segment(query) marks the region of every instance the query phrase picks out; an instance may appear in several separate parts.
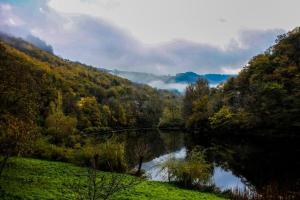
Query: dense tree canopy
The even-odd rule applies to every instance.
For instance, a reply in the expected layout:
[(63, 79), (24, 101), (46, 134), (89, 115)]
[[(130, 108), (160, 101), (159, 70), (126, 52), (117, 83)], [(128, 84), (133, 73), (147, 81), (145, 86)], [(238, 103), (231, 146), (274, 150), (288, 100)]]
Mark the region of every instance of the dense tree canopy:
[(204, 80), (200, 80), (195, 84), (190, 85), (187, 89), (184, 100), (184, 113), (187, 127), (203, 129), (207, 127), (209, 122), (209, 129), (238, 129), (261, 128), (288, 128), (292, 129), (299, 128), (300, 124), (300, 32), (292, 32), (287, 34), (279, 36), (274, 46), (268, 49), (265, 53), (255, 56), (242, 70), (237, 77), (231, 78), (228, 81), (216, 88), (209, 89)]
[[(37, 48), (21, 39), (16, 39), (1, 33), (0, 48), (0, 79), (0, 91), (1, 95), (0, 104), (0, 115), (8, 113), (29, 118), (36, 122), (42, 127), (48, 126), (53, 116), (67, 116), (71, 119), (77, 120), (77, 129), (82, 130), (93, 127), (97, 128), (102, 127), (119, 128), (124, 127), (154, 127), (158, 125), (163, 110), (164, 100), (166, 96), (174, 99), (178, 97), (168, 92), (156, 90), (148, 86), (131, 83), (130, 81), (109, 74), (98, 69), (75, 62), (64, 60), (52, 54)], [(58, 94), (60, 99), (59, 111), (53, 111), (53, 104), (57, 106)]]
[[(63, 59), (48, 52), (40, 49), (21, 39), (8, 36), (0, 33), (0, 148), (0, 153), (5, 159), (0, 160), (0, 169), (3, 169), (8, 157), (27, 153), (29, 141), (33, 141), (32, 136), (37, 135), (31, 150), (27, 155), (42, 158), (74, 162), (90, 159), (89, 149), (98, 147), (93, 138), (88, 136), (102, 136), (109, 131), (116, 129), (149, 128), (156, 128), (161, 120), (164, 108), (170, 108), (174, 105), (179, 106), (179, 96), (170, 92), (154, 89), (146, 85), (136, 84), (93, 67)], [(180, 110), (176, 109), (176, 116), (180, 119)], [(115, 150), (106, 150), (110, 153), (115, 153)], [(109, 159), (102, 155), (103, 159)]]

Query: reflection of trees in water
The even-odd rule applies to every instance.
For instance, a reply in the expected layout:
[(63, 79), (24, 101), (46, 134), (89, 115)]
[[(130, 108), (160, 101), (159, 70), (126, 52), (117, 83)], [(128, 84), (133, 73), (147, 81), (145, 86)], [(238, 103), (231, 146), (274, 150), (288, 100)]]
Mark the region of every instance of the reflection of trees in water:
[(172, 152), (178, 150), (184, 146), (184, 134), (180, 132), (168, 132), (156, 130), (148, 130), (146, 131), (135, 131), (129, 132), (125, 134), (120, 135), (119, 138), (121, 141), (125, 141), (125, 146), (127, 157), (128, 162), (130, 166), (134, 166), (138, 163), (137, 154), (137, 150), (144, 146), (148, 149), (146, 154), (144, 155), (143, 162), (146, 162), (151, 160), (164, 154)]
[(188, 153), (194, 146), (199, 145), (206, 152), (207, 160), (212, 163), (215, 163), (225, 169), (231, 170), (233, 174), (239, 177), (243, 177), (244, 182), (248, 185), (254, 186), (258, 189), (262, 188), (270, 184), (274, 185), (282, 190), (299, 190), (300, 178), (300, 162), (298, 158), (300, 154), (300, 146), (298, 140), (285, 140), (281, 139), (277, 140), (257, 139), (251, 139), (244, 137), (243, 140), (230, 137), (224, 137), (220, 139), (204, 137), (191, 137), (190, 134), (186, 134), (179, 132), (165, 132), (153, 130), (151, 131), (130, 132), (119, 135), (119, 141), (125, 141), (127, 159), (131, 167), (136, 165), (139, 162), (135, 155), (138, 146), (147, 146), (149, 150), (143, 159), (143, 163), (165, 154), (176, 151), (186, 146)]
[(144, 162), (149, 160), (160, 155), (164, 152), (166, 151), (164, 144), (160, 137), (159, 132), (155, 131), (141, 131), (143, 132), (137, 131), (133, 131), (135, 132), (130, 132), (126, 134), (126, 138), (124, 138), (126, 144), (125, 148), (126, 150), (127, 159), (130, 166), (134, 166), (139, 162), (136, 158), (136, 151), (139, 147), (140, 146), (146, 146), (149, 150), (149, 154), (148, 152), (146, 156), (145, 154)]
[(247, 183), (255, 187), (258, 191), (269, 185), (275, 186), (277, 190), (288, 191), (300, 191), (300, 159), (299, 161), (300, 149), (299, 142), (296, 140), (285, 140), (281, 139), (277, 140), (257, 139), (244, 139), (243, 141), (239, 140), (236, 141), (232, 138), (226, 138), (218, 139), (200, 138), (189, 139), (189, 148), (199, 143), (206, 149), (206, 154), (209, 160), (226, 169), (230, 169), (236, 176), (243, 177), (247, 180)]
[(163, 140), (165, 148), (166, 148), (167, 152), (164, 153), (169, 153), (180, 150), (181, 148), (185, 146), (184, 139), (184, 134), (183, 132), (173, 131), (159, 131), (161, 139)]

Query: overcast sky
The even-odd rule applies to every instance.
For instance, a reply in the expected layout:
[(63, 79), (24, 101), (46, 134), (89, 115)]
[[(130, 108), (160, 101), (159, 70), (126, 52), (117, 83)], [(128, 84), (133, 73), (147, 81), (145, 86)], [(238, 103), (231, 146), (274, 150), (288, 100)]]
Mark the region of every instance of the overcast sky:
[(93, 65), (97, 67), (164, 74), (172, 74), (187, 71), (193, 71), (199, 73), (236, 73), (253, 56), (263, 51), (275, 42), (276, 36), (298, 26), (300, 15), (299, 9), (300, 5), (300, 0), (180, 0), (0, 0), (0, 30), (6, 32), (25, 37), (30, 34), (39, 37), (53, 46), (55, 53), (63, 57)]

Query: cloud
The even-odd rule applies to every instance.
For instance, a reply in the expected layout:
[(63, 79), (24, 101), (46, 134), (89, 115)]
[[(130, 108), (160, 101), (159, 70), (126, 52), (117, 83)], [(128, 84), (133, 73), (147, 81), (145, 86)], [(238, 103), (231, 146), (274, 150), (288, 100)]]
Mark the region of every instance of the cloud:
[(0, 30), (24, 37), (28, 35), (33, 35), (45, 41), (53, 46), (55, 52), (62, 57), (105, 68), (144, 72), (159, 74), (172, 74), (187, 71), (193, 71), (199, 73), (223, 73), (237, 71), (253, 56), (258, 53), (263, 51), (273, 43), (277, 35), (285, 31), (279, 29), (257, 30), (247, 29), (241, 30), (237, 38), (232, 40), (225, 47), (221, 47), (209, 44), (195, 42), (181, 39), (155, 45), (148, 46), (138, 40), (125, 30), (120, 28), (113, 24), (99, 18), (81, 14), (68, 14), (59, 12), (48, 6), (48, 1), (44, 1), (30, 0), (26, 5), (15, 3), (9, 4), (9, 1), (3, 0), (4, 3), (0, 3)]
[(194, 71), (200, 73), (215, 73), (232, 71), (236, 71), (246, 64), (249, 59), (258, 53), (262, 52), (272, 44), (273, 44), (278, 34), (285, 32), (280, 29), (273, 29), (269, 30), (241, 30), (237, 39), (232, 39), (230, 43), (223, 48), (214, 45), (198, 43), (182, 40), (174, 41), (162, 46), (158, 46), (158, 50), (165, 52), (172, 62), (173, 70), (178, 71), (182, 68), (186, 68), (186, 71)]
[(228, 21), (224, 18), (220, 18), (217, 20), (221, 23), (226, 23)]
[(28, 35), (25, 39), (36, 46), (37, 47), (41, 49), (50, 53), (53, 53), (53, 47), (50, 45), (49, 45), (44, 41), (39, 38), (32, 35)]
[(11, 10), (11, 6), (8, 4), (2, 4), (1, 3), (0, 8), (2, 11), (7, 11)]
[(158, 80), (154, 80), (156, 81), (152, 81), (148, 83), (146, 83), (152, 87), (161, 89), (172, 90), (176, 90), (180, 92), (184, 92), (188, 84), (184, 83), (166, 83), (162, 81)]

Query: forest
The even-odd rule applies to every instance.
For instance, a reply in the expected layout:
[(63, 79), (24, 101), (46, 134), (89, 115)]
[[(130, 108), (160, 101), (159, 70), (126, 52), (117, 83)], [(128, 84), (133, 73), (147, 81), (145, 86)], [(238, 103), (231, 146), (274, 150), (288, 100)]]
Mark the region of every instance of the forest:
[[(224, 83), (215, 88), (209, 88), (207, 81), (202, 79), (187, 87), (183, 102), (183, 117), (187, 128), (194, 130), (210, 131), (214, 130), (227, 132), (231, 132), (245, 130), (257, 129), (288, 130), (298, 130), (300, 125), (300, 32), (291, 32), (277, 37), (276, 44), (268, 49), (262, 54), (260, 54), (251, 59), (247, 65), (240, 72), (237, 77), (233, 77)], [(291, 131), (290, 136), (293, 136)]]
[(2, 34), (0, 46), (0, 63), (1, 97), (0, 101), (1, 151), (5, 158), (14, 155), (32, 155), (39, 158), (70, 161), (75, 157), (74, 152), (87, 150), (90, 142), (84, 136), (102, 135), (112, 130), (144, 128), (154, 128), (158, 126), (162, 116), (170, 110), (177, 109), (177, 103), (180, 99), (177, 95), (167, 91), (157, 90), (145, 85), (135, 84), (123, 79), (98, 70), (92, 67), (62, 59), (50, 53), (37, 48), (21, 39), (15, 38)]

